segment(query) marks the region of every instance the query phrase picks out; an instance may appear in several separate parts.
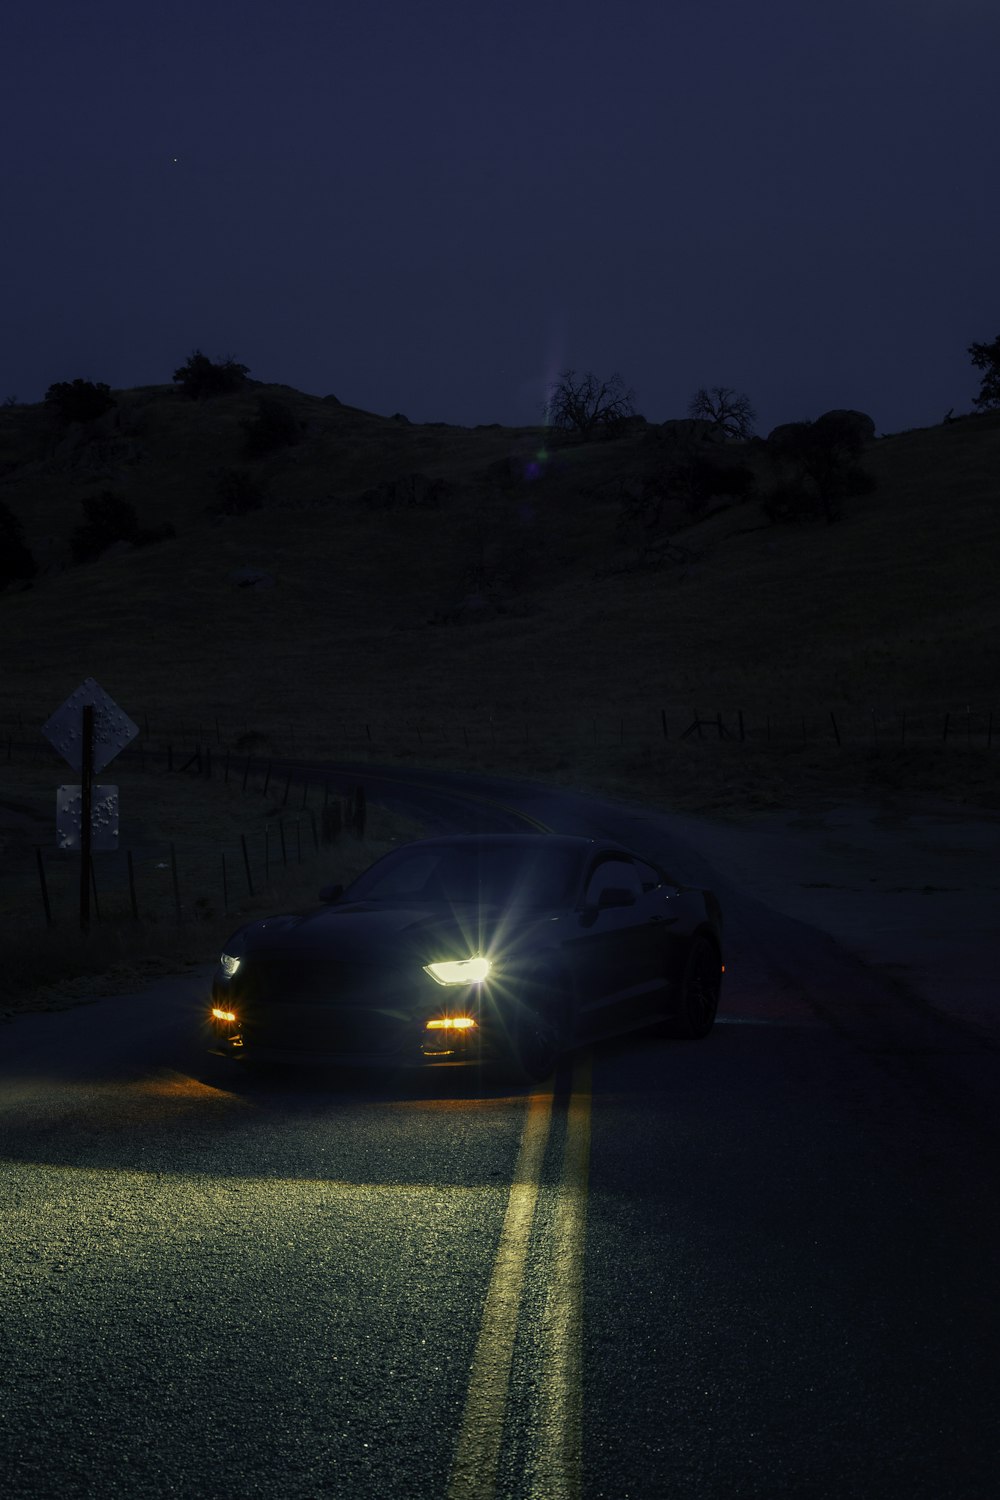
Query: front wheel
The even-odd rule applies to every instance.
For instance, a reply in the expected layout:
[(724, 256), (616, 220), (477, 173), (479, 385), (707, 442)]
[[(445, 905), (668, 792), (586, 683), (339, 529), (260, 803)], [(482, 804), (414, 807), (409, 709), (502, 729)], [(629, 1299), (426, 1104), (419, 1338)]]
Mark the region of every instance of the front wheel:
[(675, 1014), (657, 1030), (658, 1034), (669, 1037), (688, 1040), (705, 1039), (713, 1028), (720, 998), (722, 965), (718, 951), (710, 940), (703, 936), (696, 936), (690, 948), (679, 987), (678, 1004)]
[(526, 1083), (540, 1083), (552, 1074), (563, 1050), (567, 1046), (571, 1030), (571, 999), (567, 986), (557, 977), (545, 976), (529, 985), (531, 998), (520, 1003), (513, 1018), (506, 1057), (501, 1067), (504, 1076), (514, 1081)]

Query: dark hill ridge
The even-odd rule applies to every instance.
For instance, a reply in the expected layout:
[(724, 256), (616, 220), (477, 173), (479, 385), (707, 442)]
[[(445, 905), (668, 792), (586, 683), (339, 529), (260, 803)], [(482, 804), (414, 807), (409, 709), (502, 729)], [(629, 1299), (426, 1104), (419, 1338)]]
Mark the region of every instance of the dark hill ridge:
[[(822, 755), (832, 746), (828, 714), (848, 723), (903, 712), (939, 716), (949, 709), (996, 710), (1000, 753), (998, 565), (1000, 561), (1000, 413), (874, 440), (862, 455), (878, 489), (846, 502), (838, 524), (771, 525), (756, 498), (722, 495), (697, 516), (677, 500), (666, 505), (653, 530), (663, 547), (643, 556), (642, 516), (623, 526), (623, 497), (661, 469), (691, 461), (692, 445), (667, 424), (632, 423), (619, 439), (581, 443), (540, 428), (408, 423), (281, 387), (251, 384), (237, 393), (193, 403), (168, 386), (115, 392), (117, 407), (86, 427), (60, 432), (42, 406), (0, 409), (0, 498), (24, 523), (26, 541), (45, 568), (32, 589), (4, 594), (0, 713), (40, 722), (81, 678), (92, 674), (129, 710), (163, 722), (253, 728), (280, 749), (294, 727), (297, 746), (367, 748), (366, 724), (382, 752), (429, 753), (433, 735), (415, 738), (415, 723), (446, 725), (442, 754), (471, 754), (533, 769), (525, 744), (581, 766), (604, 747), (618, 769), (667, 753), (693, 711), (827, 725)], [(104, 489), (130, 500), (143, 526), (174, 525), (176, 538), (138, 549), (118, 547), (87, 566), (69, 566), (69, 537), (82, 518), (80, 500)], [(293, 411), (300, 440), (257, 458), (245, 456), (245, 429), (265, 396)], [(244, 514), (217, 514), (221, 479), (234, 471), (251, 476), (262, 504)], [(766, 454), (753, 445), (711, 445), (712, 461), (723, 468), (749, 467), (762, 488), (770, 477)], [(265, 590), (244, 583), (255, 570), (272, 580)], [(660, 709), (667, 709), (672, 741), (662, 742)]]

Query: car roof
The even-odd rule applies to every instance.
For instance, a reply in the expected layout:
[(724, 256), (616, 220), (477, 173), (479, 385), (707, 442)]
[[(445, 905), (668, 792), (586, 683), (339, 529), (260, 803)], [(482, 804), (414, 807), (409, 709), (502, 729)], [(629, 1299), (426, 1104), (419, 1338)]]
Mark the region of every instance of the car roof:
[(537, 832), (519, 833), (472, 833), (433, 836), (394, 845), (392, 853), (414, 848), (429, 849), (469, 849), (514, 848), (527, 852), (534, 849), (560, 849), (576, 855), (581, 860), (593, 854), (617, 854), (650, 862), (633, 850), (614, 840), (605, 838), (597, 839), (583, 835)]
[(520, 833), (472, 833), (435, 836), (411, 841), (398, 845), (400, 849), (414, 846), (429, 847), (512, 847), (519, 848), (544, 847), (548, 848), (561, 847), (574, 851), (585, 852), (596, 848), (625, 849), (613, 841), (595, 839), (580, 835), (537, 832)]

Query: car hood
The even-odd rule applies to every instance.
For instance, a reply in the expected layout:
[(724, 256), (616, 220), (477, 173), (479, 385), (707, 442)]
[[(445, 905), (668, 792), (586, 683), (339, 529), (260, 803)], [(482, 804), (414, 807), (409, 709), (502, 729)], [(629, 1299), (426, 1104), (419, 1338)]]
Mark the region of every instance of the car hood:
[(327, 956), (354, 962), (369, 960), (391, 965), (396, 959), (432, 962), (450, 958), (464, 958), (502, 942), (505, 948), (545, 929), (554, 930), (558, 913), (478, 907), (432, 908), (359, 902), (325, 907), (305, 913), (268, 918), (243, 928), (232, 945), (246, 957), (284, 954), (302, 958)]

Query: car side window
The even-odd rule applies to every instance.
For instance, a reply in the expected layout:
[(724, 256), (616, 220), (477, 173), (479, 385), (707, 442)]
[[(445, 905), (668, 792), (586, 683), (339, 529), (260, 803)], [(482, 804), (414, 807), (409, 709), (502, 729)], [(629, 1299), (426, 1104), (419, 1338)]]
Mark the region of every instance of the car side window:
[(632, 892), (638, 899), (642, 893), (642, 887), (638, 871), (632, 861), (616, 858), (609, 858), (600, 862), (591, 873), (587, 883), (584, 900), (587, 906), (597, 906), (602, 891), (610, 887), (625, 888)]
[(660, 874), (654, 867), (638, 859), (634, 862), (641, 881), (643, 891), (648, 892), (654, 889), (662, 883)]

